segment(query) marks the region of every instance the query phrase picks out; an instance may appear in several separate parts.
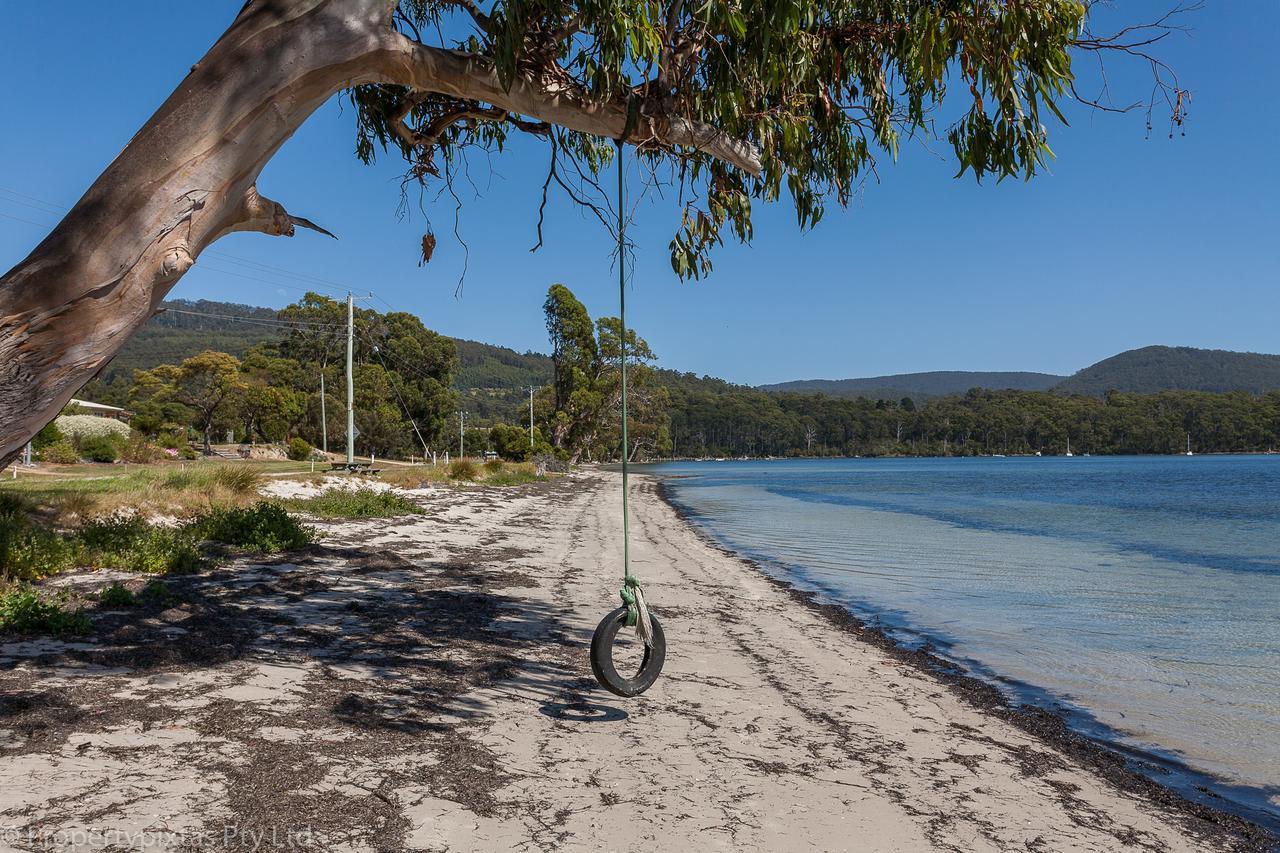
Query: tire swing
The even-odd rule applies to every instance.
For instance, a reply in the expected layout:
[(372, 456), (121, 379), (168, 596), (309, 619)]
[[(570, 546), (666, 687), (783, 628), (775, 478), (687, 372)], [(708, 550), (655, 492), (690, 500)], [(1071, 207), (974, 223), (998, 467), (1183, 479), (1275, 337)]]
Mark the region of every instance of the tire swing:
[[(657, 618), (649, 611), (639, 579), (631, 572), (629, 556), (628, 473), (628, 429), (625, 300), (626, 276), (625, 267), (623, 142), (636, 118), (638, 102), (633, 98), (628, 109), (627, 128), (617, 141), (617, 247), (618, 251), (620, 346), (623, 548), (624, 579), (620, 594), (623, 605), (610, 613), (600, 622), (593, 635), (590, 654), (593, 673), (599, 685), (622, 698), (638, 696), (652, 686), (659, 676), (665, 661), (666, 645), (663, 630)], [(624, 628), (634, 628), (644, 645), (643, 659), (636, 673), (628, 677), (619, 673), (613, 658), (613, 650), (618, 634)]]

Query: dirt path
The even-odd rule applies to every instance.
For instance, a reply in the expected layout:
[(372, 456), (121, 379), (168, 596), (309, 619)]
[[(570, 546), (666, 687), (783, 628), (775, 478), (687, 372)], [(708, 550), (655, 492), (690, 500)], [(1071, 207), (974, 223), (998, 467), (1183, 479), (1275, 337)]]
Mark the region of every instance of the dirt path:
[(428, 510), (420, 519), (326, 524), (324, 546), (268, 564), (241, 562), (171, 584), (173, 598), (143, 611), (99, 616), (92, 642), (17, 641), (0, 644), (0, 846), (14, 849), (627, 850), (1199, 850), (1222, 844), (1144, 799), (1122, 792), (1042, 741), (964, 702), (934, 678), (839, 629), (747, 566), (705, 544), (640, 478), (635, 503), (633, 558), (670, 641), (666, 672), (655, 688), (639, 700), (618, 700), (594, 686), (585, 654), (592, 628), (617, 601), (619, 497), (611, 475), (592, 474), (517, 489), (413, 492)]

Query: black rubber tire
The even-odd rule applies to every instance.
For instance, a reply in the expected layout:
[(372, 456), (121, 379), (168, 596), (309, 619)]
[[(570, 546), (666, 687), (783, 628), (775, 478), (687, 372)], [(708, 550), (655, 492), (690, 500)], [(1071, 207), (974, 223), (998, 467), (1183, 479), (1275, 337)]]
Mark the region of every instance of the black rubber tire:
[(632, 678), (625, 678), (618, 673), (612, 657), (612, 650), (617, 634), (626, 625), (627, 607), (620, 607), (609, 614), (600, 622), (593, 635), (590, 654), (593, 673), (601, 686), (616, 695), (629, 698), (640, 695), (652, 686), (659, 676), (664, 664), (666, 651), (665, 635), (658, 619), (650, 612), (653, 634), (653, 644), (646, 649), (639, 671)]

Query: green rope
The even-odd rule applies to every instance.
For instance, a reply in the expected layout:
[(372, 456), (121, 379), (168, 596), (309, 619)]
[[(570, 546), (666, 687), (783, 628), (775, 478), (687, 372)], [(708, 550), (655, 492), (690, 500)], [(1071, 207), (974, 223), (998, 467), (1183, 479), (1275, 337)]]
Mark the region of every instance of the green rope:
[(629, 104), (628, 126), (624, 131), (624, 137), (617, 139), (617, 224), (619, 287), (620, 352), (621, 356), (621, 443), (624, 583), (619, 595), (627, 609), (626, 626), (637, 628), (637, 632), (647, 645), (651, 644), (652, 631), (646, 604), (639, 580), (632, 572), (630, 563), (628, 494), (629, 490), (628, 467), (629, 446), (628, 425), (627, 356), (627, 330), (625, 314), (626, 295), (623, 142), (634, 120), (634, 108)]

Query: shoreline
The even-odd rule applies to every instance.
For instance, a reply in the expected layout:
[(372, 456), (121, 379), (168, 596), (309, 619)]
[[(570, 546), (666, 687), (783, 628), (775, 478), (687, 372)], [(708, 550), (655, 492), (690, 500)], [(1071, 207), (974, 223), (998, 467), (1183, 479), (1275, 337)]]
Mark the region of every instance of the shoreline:
[[(1192, 798), (1173, 784), (1165, 784), (1132, 766), (1136, 758), (1163, 764), (1192, 780), (1210, 780), (1226, 788), (1231, 784), (1170, 758), (1122, 747), (1118, 744), (1075, 730), (1064, 712), (1026, 703), (1020, 703), (990, 682), (968, 671), (963, 665), (929, 651), (929, 644), (914, 649), (881, 628), (870, 625), (839, 602), (825, 600), (820, 592), (805, 589), (716, 539), (689, 509), (671, 495), (666, 484), (667, 477), (647, 472), (643, 474), (656, 480), (655, 492), (708, 546), (749, 567), (801, 605), (858, 642), (868, 643), (946, 684), (954, 693), (973, 707), (1005, 721), (1059, 749), (1122, 790), (1140, 796), (1183, 814), (1187, 820), (1217, 827), (1264, 850), (1280, 849), (1280, 817), (1268, 824), (1240, 812), (1253, 811), (1247, 804), (1233, 803), (1238, 810), (1218, 807)], [(1203, 797), (1232, 802), (1222, 795), (1199, 787)], [(917, 634), (927, 641), (928, 634)]]
[[(717, 546), (658, 495), (655, 477), (637, 477), (632, 486), (632, 561), (668, 637), (667, 665), (654, 688), (633, 700), (608, 695), (593, 681), (586, 653), (595, 624), (616, 605), (621, 573), (621, 489), (617, 474), (586, 469), (554, 480), (504, 488), (431, 486), (403, 491), (423, 512), (393, 520), (315, 520), (321, 543), (277, 558), (239, 556), (211, 570), (167, 580), (169, 595), (134, 610), (94, 611), (92, 634), (77, 640), (0, 637), (0, 848), (89, 851), (103, 846), (44, 843), (62, 838), (131, 839), (142, 833), (168, 833), (148, 849), (263, 849), (262, 839), (301, 838), (300, 848), (329, 851), (458, 850), (847, 849), (853, 838), (868, 850), (1267, 850), (1274, 840), (1209, 814), (1195, 820), (1169, 802), (1121, 787), (1069, 751), (960, 696), (958, 686), (864, 635), (841, 609), (810, 600)], [(107, 578), (84, 572), (60, 581), (102, 586)], [(315, 489), (278, 480), (273, 489)]]

